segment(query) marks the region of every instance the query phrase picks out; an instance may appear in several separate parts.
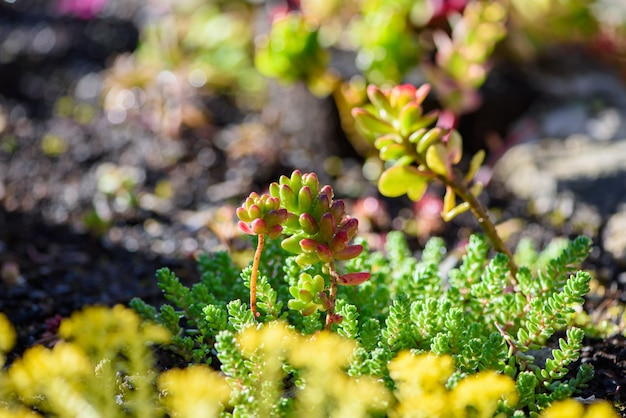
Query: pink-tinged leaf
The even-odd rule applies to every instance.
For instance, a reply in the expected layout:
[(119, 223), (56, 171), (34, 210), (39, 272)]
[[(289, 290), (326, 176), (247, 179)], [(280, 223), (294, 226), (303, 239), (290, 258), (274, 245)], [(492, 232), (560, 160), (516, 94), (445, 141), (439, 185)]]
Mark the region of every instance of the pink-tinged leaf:
[(333, 217), (335, 221), (343, 219), (346, 214), (345, 211), (345, 204), (343, 200), (339, 199), (334, 201), (329, 209), (328, 213), (330, 213)]
[(260, 235), (266, 233), (267, 229), (267, 227), (266, 222), (262, 219), (255, 219), (251, 222), (250, 226), (251, 230), (255, 233), (253, 234)]
[(299, 241), (300, 249), (306, 253), (311, 253), (315, 252), (319, 243), (316, 240), (308, 238), (303, 238)]
[(317, 219), (320, 219), (323, 214), (327, 213), (331, 205), (332, 197), (332, 188), (330, 193), (323, 188), (320, 192), (316, 200), (310, 213)]
[(425, 100), (429, 93), (431, 89), (431, 88), (430, 84), (422, 84), (415, 92), (415, 99), (418, 104), (421, 104)]
[(350, 273), (339, 276), (337, 283), (344, 286), (354, 286), (359, 285), (367, 281), (371, 276), (371, 274), (367, 272), (353, 272), (355, 273)]
[(265, 199), (265, 210), (267, 211), (274, 210), (278, 210), (280, 207), (280, 199), (277, 197), (273, 197), (269, 195), (264, 195)]
[(345, 248), (340, 252), (334, 254), (335, 259), (340, 260), (348, 260), (356, 257), (360, 255), (363, 250), (363, 246), (358, 244), (353, 244), (355, 245), (350, 245)]
[(304, 175), (303, 176), (302, 181), (303, 185), (307, 186), (310, 190), (312, 195), (315, 196), (319, 191), (319, 181), (317, 175), (314, 173), (308, 173)]
[(280, 225), (274, 225), (269, 228), (268, 229), (267, 235), (272, 239), (274, 239), (278, 237), (282, 233), (283, 229), (284, 228)]
[(347, 246), (349, 239), (348, 232), (345, 230), (340, 230), (334, 236), (329, 243), (329, 246), (334, 253), (341, 252)]
[(249, 217), (247, 209), (243, 207), (238, 207), (236, 210), (236, 214), (238, 218), (239, 219), (244, 222), (250, 222), (252, 219)]
[(310, 235), (314, 235), (318, 233), (319, 227), (316, 221), (313, 216), (308, 213), (302, 213), (299, 218), (299, 223), (302, 229), (306, 234)]
[(320, 220), (319, 226), (320, 232), (320, 237), (322, 241), (327, 242), (331, 240), (336, 231), (336, 221), (334, 217), (331, 213), (328, 212), (323, 214)]
[(290, 187), (295, 191), (299, 191), (299, 190), (302, 186), (302, 173), (298, 170), (294, 170), (290, 178)]
[(320, 260), (324, 263), (329, 263), (333, 261), (334, 257), (334, 255), (330, 248), (325, 244), (318, 244), (316, 250), (316, 254)]
[(346, 218), (342, 223), (339, 229), (346, 232), (348, 237), (348, 241), (352, 239), (356, 234), (358, 230), (358, 219), (356, 218)]
[(389, 95), (389, 101), (392, 108), (396, 109), (400, 109), (409, 103), (415, 101), (415, 96), (416, 90), (415, 86), (408, 84), (401, 84), (403, 85), (398, 85), (392, 88)]
[(248, 209), (248, 214), (249, 218), (253, 220), (255, 219), (262, 218), (263, 214), (260, 208), (257, 204), (252, 204)]
[(263, 219), (264, 219), (269, 227), (282, 224), (286, 221), (287, 217), (287, 213), (286, 209), (282, 208), (277, 210), (271, 210), (266, 213)]
[(251, 235), (256, 235), (249, 226), (248, 224), (242, 221), (241, 220), (238, 224), (239, 228), (245, 233)]

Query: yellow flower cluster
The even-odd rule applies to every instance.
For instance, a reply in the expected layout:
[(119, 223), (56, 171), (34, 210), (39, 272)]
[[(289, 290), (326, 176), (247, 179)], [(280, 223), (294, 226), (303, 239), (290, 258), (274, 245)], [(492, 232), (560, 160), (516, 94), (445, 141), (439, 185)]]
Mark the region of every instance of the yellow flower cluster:
[(389, 416), (407, 418), (434, 418), (493, 417), (501, 401), (505, 402), (510, 406), (517, 404), (518, 396), (514, 381), (508, 377), (492, 371), (485, 371), (461, 380), (451, 391), (444, 386), (454, 370), (452, 357), (444, 356), (437, 356), (428, 354), (414, 355), (409, 352), (401, 352), (389, 365), (390, 376), (396, 384), (396, 396), (399, 402)]
[[(244, 355), (260, 360), (263, 366), (259, 378), (259, 384), (267, 384), (272, 381), (276, 384), (269, 391), (261, 392), (264, 396), (262, 401), (270, 401), (265, 407), (269, 410), (280, 394), (278, 385), (282, 380), (282, 365), (285, 361), (299, 370), (299, 375), (304, 383), (295, 391), (296, 409), (295, 416), (318, 417), (367, 417), (371, 411), (383, 411), (388, 407), (391, 397), (383, 383), (369, 376), (351, 377), (346, 372), (350, 357), (356, 347), (355, 342), (325, 331), (311, 336), (303, 336), (279, 321), (258, 329), (248, 328), (239, 337), (238, 341)], [(273, 399), (267, 397), (268, 392)]]
[[(59, 334), (63, 339), (51, 349), (40, 346), (31, 347), (4, 372), (0, 374), (0, 410), (0, 417), (24, 417), (39, 416), (25, 408), (35, 408), (48, 416), (75, 417), (157, 416), (150, 411), (157, 411), (157, 394), (154, 389), (155, 374), (149, 344), (169, 342), (170, 336), (166, 330), (155, 325), (143, 323), (135, 312), (120, 305), (113, 308), (93, 307), (75, 313), (60, 325)], [(3, 349), (12, 345), (10, 332), (0, 332)], [(10, 329), (4, 320), (0, 316), (0, 330)]]
[(549, 407), (541, 414), (541, 418), (570, 418), (574, 417), (583, 418), (619, 418), (619, 416), (608, 401), (602, 401), (596, 402), (586, 407), (582, 404), (572, 399), (568, 399), (568, 400), (557, 402), (553, 404)]
[(230, 389), (225, 379), (207, 366), (201, 365), (195, 365), (184, 369), (172, 369), (161, 374), (158, 379), (158, 387), (165, 395), (162, 401), (168, 410), (173, 412), (172, 416), (183, 418), (212, 417), (217, 417), (224, 408), (230, 397)]
[(16, 340), (16, 334), (15, 330), (12, 325), (8, 319), (4, 314), (0, 313), (0, 367), (4, 366), (4, 355), (13, 348)]

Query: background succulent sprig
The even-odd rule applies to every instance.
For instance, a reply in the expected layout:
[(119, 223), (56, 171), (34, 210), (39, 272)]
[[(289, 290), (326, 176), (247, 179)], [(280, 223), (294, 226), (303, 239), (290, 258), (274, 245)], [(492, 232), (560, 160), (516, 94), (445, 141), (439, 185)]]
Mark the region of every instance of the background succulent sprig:
[(438, 120), (439, 114), (435, 111), (424, 114), (422, 104), (430, 91), (430, 87), (427, 83), (417, 88), (412, 85), (405, 84), (387, 88), (380, 88), (374, 85), (367, 86), (367, 94), (371, 104), (351, 110), (357, 127), (362, 134), (373, 142), (386, 166), (378, 180), (379, 191), (385, 196), (394, 197), (406, 195), (414, 201), (419, 201), (424, 195), (430, 182), (435, 180), (444, 184), (446, 189), (441, 217), (447, 222), (465, 211), (471, 211), (496, 250), (507, 256), (512, 275), (509, 280), (516, 285), (515, 276), (518, 270), (511, 253), (497, 232), (486, 209), (477, 198), (482, 190), (483, 184), (475, 179), (486, 155), (482, 150), (472, 156), (467, 170), (463, 173), (457, 168), (463, 157), (463, 142), (460, 133), (449, 126), (432, 126)]

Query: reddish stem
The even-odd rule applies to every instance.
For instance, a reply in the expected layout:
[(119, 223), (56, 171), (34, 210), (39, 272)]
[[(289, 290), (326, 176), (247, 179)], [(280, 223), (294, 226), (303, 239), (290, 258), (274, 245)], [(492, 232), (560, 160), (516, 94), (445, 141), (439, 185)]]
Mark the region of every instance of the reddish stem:
[(335, 312), (336, 303), (338, 286), (337, 283), (337, 277), (338, 275), (335, 269), (335, 264), (333, 259), (329, 264), (330, 278), (330, 283), (329, 296), (330, 306), (327, 313), (325, 325), (325, 330), (332, 331), (332, 324), (336, 322), (337, 320)]
[(258, 237), (257, 247), (255, 253), (253, 261), (252, 271), (250, 281), (250, 307), (253, 314), (256, 319), (261, 314), (257, 312), (256, 303), (256, 286), (257, 282), (260, 259), (264, 244), (264, 234), (259, 234)]

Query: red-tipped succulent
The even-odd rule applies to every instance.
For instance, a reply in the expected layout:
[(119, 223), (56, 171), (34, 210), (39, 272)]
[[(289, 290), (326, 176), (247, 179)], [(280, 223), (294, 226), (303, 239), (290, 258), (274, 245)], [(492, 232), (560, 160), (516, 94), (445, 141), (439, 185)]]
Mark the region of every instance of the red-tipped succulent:
[(283, 231), (283, 224), (287, 218), (287, 210), (280, 207), (280, 200), (265, 194), (260, 196), (256, 192), (252, 192), (241, 207), (237, 208), (236, 212), (237, 216), (240, 220), (239, 225), (240, 229), (244, 232), (251, 235), (260, 235), (265, 234), (274, 239), (278, 237)]

